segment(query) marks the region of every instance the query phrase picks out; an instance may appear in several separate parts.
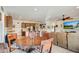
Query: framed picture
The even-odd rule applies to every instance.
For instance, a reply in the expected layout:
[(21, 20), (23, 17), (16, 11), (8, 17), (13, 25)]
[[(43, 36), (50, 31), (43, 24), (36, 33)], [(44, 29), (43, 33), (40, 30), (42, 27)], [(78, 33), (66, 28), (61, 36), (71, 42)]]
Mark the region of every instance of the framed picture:
[(78, 29), (79, 31), (79, 20), (75, 20), (75, 21), (64, 22), (64, 29)]

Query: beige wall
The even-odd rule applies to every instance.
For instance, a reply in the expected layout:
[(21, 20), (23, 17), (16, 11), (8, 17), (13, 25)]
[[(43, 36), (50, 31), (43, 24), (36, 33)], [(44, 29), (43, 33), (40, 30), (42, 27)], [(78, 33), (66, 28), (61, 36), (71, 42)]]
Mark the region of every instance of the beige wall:
[(74, 31), (79, 32), (79, 30), (71, 29), (64, 29), (63, 26), (64, 28), (63, 23), (65, 22), (77, 20), (79, 20), (78, 18), (74, 18), (76, 19), (62, 21), (63, 20), (55, 21), (47, 21), (46, 23), (46, 27), (50, 26), (51, 28), (49, 30), (47, 27), (47, 31), (52, 31), (53, 30), (54, 32), (54, 28), (52, 28), (52, 26), (58, 25), (59, 26), (55, 28), (55, 31), (58, 32), (62, 32), (69, 31), (67, 32)]
[[(55, 27), (55, 31), (58, 32), (63, 32), (63, 21), (50, 21), (46, 23), (46, 27), (50, 26), (50, 29), (47, 28), (47, 31), (51, 31), (54, 32), (54, 26), (58, 25), (58, 27)], [(53, 26), (53, 27), (52, 28), (52, 26)]]

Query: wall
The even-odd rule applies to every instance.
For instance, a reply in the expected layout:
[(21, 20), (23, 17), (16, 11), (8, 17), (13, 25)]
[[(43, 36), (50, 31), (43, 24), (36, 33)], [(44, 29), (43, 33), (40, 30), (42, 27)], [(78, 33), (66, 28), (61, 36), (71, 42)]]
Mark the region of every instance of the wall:
[(57, 27), (55, 27), (55, 32), (63, 32), (64, 31), (63, 28), (63, 21), (57, 21), (56, 20), (55, 25), (57, 25)]
[[(77, 20), (79, 20), (78, 18), (74, 18), (76, 19), (67, 20), (63, 21), (62, 20), (58, 21), (47, 21), (46, 23), (46, 27), (50, 26), (50, 29), (47, 28), (47, 31), (54, 31), (55, 28), (55, 32), (67, 32), (74, 31), (79, 32), (79, 30), (71, 29), (66, 29), (62, 28), (64, 27), (63, 23), (66, 22)], [(56, 26), (57, 24), (58, 26), (54, 28), (54, 26)], [(52, 26), (53, 26), (53, 27), (52, 28)]]
[(4, 30), (4, 14), (5, 16), (4, 12), (1, 12), (1, 16), (0, 25), (0, 35), (1, 33), (0, 37), (1, 35), (0, 39), (0, 43), (6, 42), (5, 41)]
[(46, 21), (46, 31), (50, 32), (54, 32), (54, 27), (53, 26), (54, 22), (48, 21)]
[(0, 42), (2, 42), (2, 24), (0, 20)]
[(14, 24), (15, 28), (13, 28), (14, 33), (17, 33), (17, 35), (21, 35), (21, 21), (13, 20), (13, 26)]
[[(64, 31), (63, 28), (63, 21), (48, 21), (47, 20), (46, 25), (47, 28), (46, 28), (48, 32), (55, 32), (53, 31), (58, 32), (63, 32)], [(50, 28), (47, 27), (49, 26)], [(57, 28), (56, 26), (57, 24)]]
[[(40, 22), (33, 21), (21, 20), (17, 20), (13, 19), (13, 26), (14, 24), (15, 28), (13, 28), (13, 30), (16, 34), (17, 32), (17, 35), (21, 35), (21, 31), (22, 27), (21, 29), (21, 23), (24, 23), (22, 22), (27, 23), (35, 23), (40, 24)], [(24, 30), (26, 30), (25, 28)]]

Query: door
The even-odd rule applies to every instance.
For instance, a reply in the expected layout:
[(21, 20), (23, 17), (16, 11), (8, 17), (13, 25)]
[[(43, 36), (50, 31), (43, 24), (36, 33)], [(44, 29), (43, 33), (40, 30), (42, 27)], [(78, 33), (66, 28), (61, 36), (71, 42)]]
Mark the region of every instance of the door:
[(67, 48), (67, 42), (66, 33), (62, 32), (57, 32), (56, 35), (57, 38), (56, 38), (58, 42), (58, 46), (65, 48)]

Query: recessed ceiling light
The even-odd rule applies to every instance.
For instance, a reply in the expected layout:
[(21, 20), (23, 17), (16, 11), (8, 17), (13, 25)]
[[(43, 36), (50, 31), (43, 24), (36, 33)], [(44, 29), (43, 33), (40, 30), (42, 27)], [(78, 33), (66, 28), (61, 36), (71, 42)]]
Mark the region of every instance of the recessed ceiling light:
[(79, 8), (79, 6), (75, 7), (78, 8)]
[(34, 8), (34, 11), (38, 11), (38, 9), (36, 8)]

